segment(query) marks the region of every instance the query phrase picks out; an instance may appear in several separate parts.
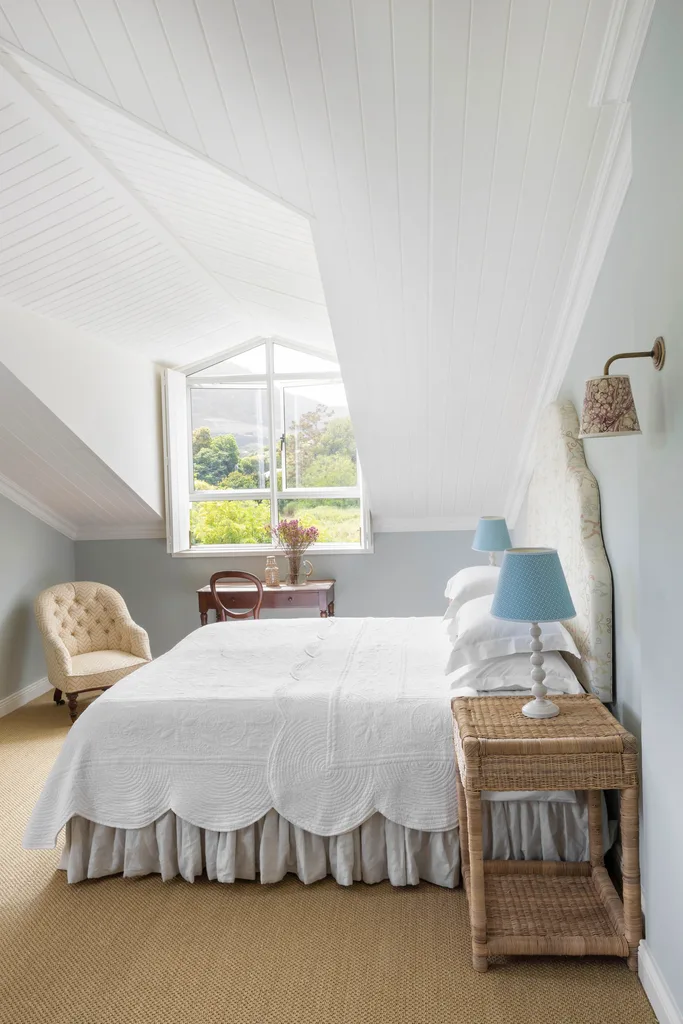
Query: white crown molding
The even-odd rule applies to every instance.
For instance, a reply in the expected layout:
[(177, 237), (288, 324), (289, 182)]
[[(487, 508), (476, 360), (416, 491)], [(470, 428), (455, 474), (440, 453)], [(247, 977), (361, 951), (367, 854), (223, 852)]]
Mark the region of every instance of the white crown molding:
[[(14, 94), (13, 99), (29, 111), (31, 117), (43, 125), (46, 131), (54, 135), (56, 130), (58, 139), (65, 148), (70, 150), (79, 161), (94, 172), (107, 186), (110, 191), (151, 231), (160, 242), (182, 262), (189, 272), (224, 303), (229, 303), (247, 326), (252, 319), (241, 300), (192, 253), (181, 240), (132, 188), (107, 157), (90, 142), (56, 104), (35, 84), (11, 55), (0, 48), (0, 65), (5, 71), (9, 80), (6, 84)], [(79, 89), (75, 82), (67, 82), (72, 88)], [(54, 70), (46, 72), (54, 77)]]
[(614, 118), (604, 157), (593, 194), (565, 296), (549, 346), (550, 354), (533, 403), (520, 449), (517, 473), (511, 485), (505, 505), (508, 522), (514, 526), (526, 494), (533, 467), (534, 441), (541, 412), (544, 406), (557, 398), (579, 335), (632, 175), (632, 159), (630, 105), (625, 103), (613, 108), (609, 115)]
[(616, 102), (627, 102), (642, 48), (644, 44), (656, 0), (613, 0), (589, 104), (595, 106)]
[(473, 531), (476, 527), (478, 521), (476, 517), (460, 517), (400, 518), (377, 516), (373, 516), (373, 529), (375, 533), (410, 532)]
[(659, 1024), (683, 1024), (683, 1013), (677, 1005), (675, 1000), (651, 953), (647, 943), (644, 939), (640, 944), (638, 954), (638, 976), (655, 1013)]
[(157, 523), (148, 523), (118, 526), (86, 525), (77, 525), (62, 518), (23, 489), (0, 473), (0, 494), (44, 523), (73, 541), (94, 540), (141, 539), (153, 539), (166, 538), (165, 527), (162, 519)]
[(7, 715), (30, 702), (48, 691), (52, 688), (47, 678), (43, 677), (35, 682), (27, 685), (14, 693), (0, 700), (0, 717)]
[(71, 540), (75, 540), (78, 532), (78, 527), (73, 523), (62, 518), (22, 488), (15, 484), (6, 477), (0, 473), (0, 493), (14, 503), (44, 523)]
[(143, 128), (163, 140), (172, 144), (184, 152), (203, 161), (228, 177), (242, 184), (276, 203), (280, 206), (305, 218), (309, 221), (314, 221), (314, 216), (312, 212), (299, 207), (212, 158), (202, 151), (196, 149), (115, 103), (36, 57), (19, 46), (0, 35), (0, 48), (19, 57), (27, 63), (63, 82), (75, 91), (107, 108), (129, 122)]
[(75, 537), (76, 542), (87, 541), (129, 540), (148, 539), (165, 539), (166, 533), (164, 522), (157, 523), (132, 525), (124, 526), (84, 526), (79, 528)]

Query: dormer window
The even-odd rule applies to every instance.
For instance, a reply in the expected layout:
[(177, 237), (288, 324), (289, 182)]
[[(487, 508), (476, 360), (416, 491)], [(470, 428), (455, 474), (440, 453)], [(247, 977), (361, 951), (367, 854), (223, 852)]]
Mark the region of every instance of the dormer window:
[(332, 552), (370, 550), (370, 530), (352, 424), (339, 368), (333, 356), (315, 353), (279, 339), (259, 339), (185, 371), (167, 370), (164, 376), (168, 550), (174, 554), (251, 553), (275, 549), (271, 530), (280, 520), (296, 518), (319, 529), (318, 549)]

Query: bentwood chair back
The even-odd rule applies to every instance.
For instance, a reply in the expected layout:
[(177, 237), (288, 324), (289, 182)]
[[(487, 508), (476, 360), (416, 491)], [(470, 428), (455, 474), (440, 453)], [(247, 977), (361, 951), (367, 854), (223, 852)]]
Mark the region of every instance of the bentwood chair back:
[[(245, 571), (229, 570), (221, 572), (214, 573), (210, 580), (210, 586), (215, 608), (219, 621), (226, 622), (226, 616), (235, 619), (259, 618), (263, 599), (263, 586), (260, 580), (254, 575)], [(254, 597), (254, 604), (246, 609), (238, 611), (229, 608), (223, 603), (217, 586), (220, 581), (239, 579), (245, 580), (253, 584), (255, 588)]]

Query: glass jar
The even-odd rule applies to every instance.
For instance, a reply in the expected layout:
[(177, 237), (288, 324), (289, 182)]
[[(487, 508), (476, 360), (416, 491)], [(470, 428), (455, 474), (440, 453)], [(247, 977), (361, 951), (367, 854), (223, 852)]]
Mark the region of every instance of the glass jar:
[(280, 571), (274, 555), (268, 555), (266, 560), (265, 577), (265, 585), (275, 587), (280, 585)]

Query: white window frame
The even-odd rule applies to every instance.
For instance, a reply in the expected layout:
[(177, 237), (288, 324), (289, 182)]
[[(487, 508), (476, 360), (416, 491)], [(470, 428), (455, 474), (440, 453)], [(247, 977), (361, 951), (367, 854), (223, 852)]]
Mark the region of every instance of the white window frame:
[[(276, 466), (276, 449), (281, 413), (276, 409), (277, 393), (276, 383), (319, 381), (343, 383), (339, 371), (276, 374), (274, 370), (274, 346), (278, 345), (324, 359), (320, 352), (278, 337), (263, 338), (259, 337), (179, 370), (165, 369), (163, 376), (164, 457), (166, 495), (167, 551), (175, 557), (193, 557), (270, 554), (279, 550), (275, 541), (268, 544), (228, 544), (192, 546), (190, 542), (190, 509), (192, 501), (221, 501), (263, 499), (270, 501), (272, 527), (278, 522), (278, 501), (299, 498), (356, 498), (360, 500), (361, 538), (359, 544), (317, 543), (309, 549), (324, 553), (371, 553), (373, 549), (372, 522), (362, 478), (360, 462), (357, 458), (357, 485), (349, 487), (277, 489), (277, 473), (271, 472), (268, 488), (206, 491), (194, 491), (190, 402), (192, 385), (209, 382), (213, 384), (264, 383), (269, 397), (267, 405), (270, 443), (270, 467)], [(204, 378), (198, 375), (226, 359), (234, 357), (265, 344), (266, 370), (264, 374), (217, 377), (208, 375)]]

